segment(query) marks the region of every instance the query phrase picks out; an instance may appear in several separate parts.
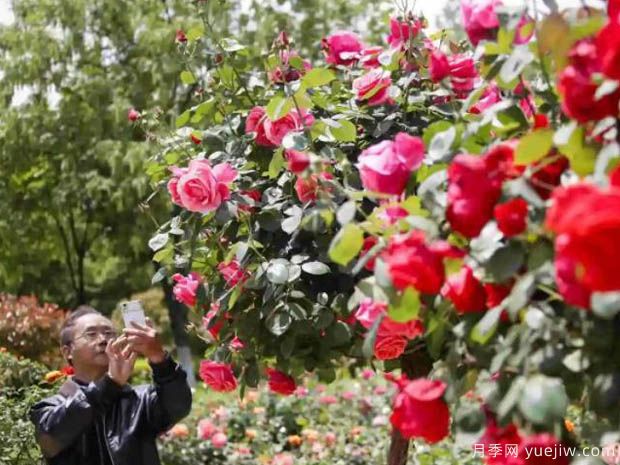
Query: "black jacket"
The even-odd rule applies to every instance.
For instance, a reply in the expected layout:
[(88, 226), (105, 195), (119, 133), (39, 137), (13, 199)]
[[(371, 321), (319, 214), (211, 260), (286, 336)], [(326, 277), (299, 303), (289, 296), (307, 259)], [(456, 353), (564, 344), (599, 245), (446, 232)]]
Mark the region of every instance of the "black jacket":
[(134, 387), (127, 385), (121, 387), (107, 376), (87, 385), (69, 379), (61, 387), (58, 394), (38, 402), (31, 408), (30, 417), (36, 427), (37, 441), (48, 463), (52, 465), (160, 465), (155, 438), (188, 414), (191, 408), (192, 398), (185, 373), (168, 355), (162, 363), (151, 365), (153, 372), (153, 384)]

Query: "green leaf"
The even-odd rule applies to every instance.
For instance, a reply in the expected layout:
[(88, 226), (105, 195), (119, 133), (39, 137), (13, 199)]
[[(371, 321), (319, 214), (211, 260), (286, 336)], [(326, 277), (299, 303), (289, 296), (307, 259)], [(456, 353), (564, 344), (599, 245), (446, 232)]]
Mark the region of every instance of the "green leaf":
[(515, 275), (521, 267), (525, 259), (525, 252), (522, 244), (518, 242), (510, 242), (509, 244), (496, 250), (485, 265), (485, 272), (492, 277), (494, 282), (503, 282)]
[(286, 98), (280, 95), (275, 95), (269, 102), (266, 108), (266, 113), (268, 117), (271, 121), (277, 120), (287, 115), (291, 109), (293, 105), (291, 99)]
[[(563, 145), (556, 143), (561, 153), (567, 157), (570, 161), (571, 168), (580, 176), (586, 176), (593, 173), (597, 154), (595, 148), (585, 145), (585, 129), (582, 127), (576, 127), (568, 125), (562, 128), (555, 134), (555, 138), (560, 140), (565, 139), (567, 134), (570, 134), (566, 143)], [(572, 128), (572, 132), (569, 132)]]
[(228, 52), (234, 52), (242, 50), (246, 48), (246, 47), (238, 43), (237, 40), (229, 38), (225, 38), (221, 40), (222, 47), (223, 49)]
[(322, 275), (330, 272), (331, 270), (328, 265), (318, 261), (313, 261), (302, 264), (302, 270), (308, 274), (317, 275)]
[(285, 264), (281, 263), (271, 263), (268, 267), (266, 273), (267, 278), (271, 283), (276, 284), (283, 284), (287, 282), (289, 278), (289, 272), (288, 268)]
[(304, 134), (300, 132), (289, 132), (283, 139), (282, 144), (285, 150), (292, 149), (300, 151), (306, 150), (309, 144), (308, 140)]
[(273, 155), (268, 168), (268, 174), (270, 179), (273, 179), (277, 177), (284, 166), (285, 162), (283, 155), (283, 151), (280, 147), (280, 149), (276, 150)]
[(397, 301), (389, 306), (388, 311), (388, 316), (393, 320), (400, 323), (405, 323), (415, 319), (418, 317), (420, 306), (420, 300), (419, 293), (412, 287), (407, 287), (401, 296), (397, 300)]
[(362, 247), (364, 238), (362, 229), (357, 225), (349, 223), (344, 226), (334, 238), (331, 243), (329, 250), (329, 256), (332, 261), (341, 265), (345, 266), (353, 259), (357, 256)]
[(183, 126), (189, 121), (191, 113), (189, 110), (187, 110), (184, 112), (176, 118), (175, 123), (175, 127), (179, 128)]
[(204, 27), (201, 25), (197, 25), (188, 30), (187, 34), (186, 35), (188, 40), (191, 41), (195, 41), (199, 39), (204, 36)]
[(518, 78), (528, 64), (534, 60), (534, 56), (526, 44), (515, 48), (513, 52), (503, 64), (499, 73), (499, 78), (503, 83), (508, 84)]
[(286, 312), (281, 311), (277, 311), (267, 318), (265, 323), (269, 331), (276, 336), (280, 336), (284, 334), (290, 326), (292, 322), (291, 316)]
[(568, 399), (564, 385), (561, 379), (548, 377), (543, 375), (534, 375), (527, 380), (523, 389), (519, 403), (519, 407), (523, 415), (530, 421), (535, 424), (544, 425), (548, 425), (555, 421), (562, 420), (565, 415), (568, 404)]
[(167, 271), (165, 267), (160, 267), (157, 271), (153, 276), (151, 280), (151, 284), (156, 284), (160, 282), (166, 277), (167, 273)]
[(374, 349), (377, 337), (378, 329), (384, 317), (383, 315), (380, 315), (375, 321), (370, 329), (366, 334), (362, 347), (362, 352), (365, 358), (370, 359), (374, 356)]
[(334, 72), (326, 68), (314, 68), (309, 71), (303, 76), (302, 81), (304, 85), (308, 88), (312, 88), (322, 86), (327, 84), (336, 78), (336, 76)]
[(336, 217), (339, 224), (344, 225), (351, 222), (355, 217), (357, 208), (355, 200), (353, 200), (346, 202), (339, 207), (336, 213)]
[(491, 338), (495, 332), (502, 312), (504, 310), (502, 306), (498, 306), (493, 308), (486, 312), (481, 320), (473, 328), (470, 335), (471, 340), (484, 346)]
[(192, 72), (186, 70), (181, 72), (180, 76), (182, 83), (186, 85), (190, 85), (196, 83), (196, 79), (193, 74)]
[(351, 337), (351, 330), (347, 324), (341, 321), (336, 321), (333, 325), (329, 326), (326, 330), (325, 337), (326, 343), (331, 347), (338, 347), (342, 346), (346, 344), (350, 341)]
[(594, 292), (591, 297), (591, 305), (593, 313), (600, 318), (607, 320), (612, 320), (620, 311), (620, 292)]
[(452, 146), (456, 139), (457, 134), (456, 127), (450, 126), (447, 130), (434, 134), (428, 146), (428, 154), (431, 160), (438, 161), (450, 152)]
[(521, 138), (517, 146), (515, 153), (515, 163), (519, 165), (527, 165), (539, 161), (547, 155), (553, 146), (553, 138), (554, 132), (550, 129), (539, 129), (528, 134)]
[(352, 122), (342, 119), (335, 122), (339, 125), (337, 126), (328, 126), (327, 131), (337, 140), (341, 142), (355, 142), (357, 134), (355, 125)]

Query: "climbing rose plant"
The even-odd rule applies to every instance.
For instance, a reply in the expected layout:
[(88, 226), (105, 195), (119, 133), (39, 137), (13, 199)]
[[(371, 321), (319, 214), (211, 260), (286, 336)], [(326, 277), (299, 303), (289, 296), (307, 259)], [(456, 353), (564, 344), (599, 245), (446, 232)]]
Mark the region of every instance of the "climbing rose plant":
[[(388, 463), (405, 463), (409, 438), (434, 443), (449, 436), (477, 438), (482, 445), (515, 444), (522, 448), (571, 444), (578, 439), (564, 425), (567, 407), (580, 409), (595, 428), (583, 427), (581, 439), (598, 445), (618, 428), (620, 389), (620, 213), (619, 122), (620, 79), (618, 2), (610, 2), (608, 11), (581, 8), (532, 18), (524, 8), (508, 8), (499, 1), (462, 0), (462, 21), (469, 40), (455, 43), (449, 30), (429, 33), (425, 20), (409, 11), (395, 11), (384, 43), (368, 43), (351, 31), (335, 31), (321, 41), (324, 59), (311, 61), (299, 55), (292, 38), (282, 31), (269, 50), (260, 55), (229, 37), (215, 37), (210, 21), (215, 2), (198, 2), (195, 16), (176, 35), (179, 55), (188, 68), (180, 74), (191, 102), (176, 118), (176, 130), (169, 132), (157, 112), (131, 110), (128, 118), (156, 138), (163, 149), (147, 166), (159, 194), (168, 196), (181, 212), (160, 227), (149, 243), (160, 266), (152, 281), (171, 280), (176, 298), (205, 317), (196, 333), (210, 343), (199, 373), (208, 386), (221, 392), (256, 386), (262, 377), (277, 394), (290, 395), (304, 372), (316, 372), (323, 382), (333, 381), (338, 367), (371, 365), (386, 372), (397, 388), (391, 419), (394, 430)], [(524, 458), (494, 456), (487, 463), (525, 463)], [(478, 400), (477, 408), (461, 401), (465, 395)]]

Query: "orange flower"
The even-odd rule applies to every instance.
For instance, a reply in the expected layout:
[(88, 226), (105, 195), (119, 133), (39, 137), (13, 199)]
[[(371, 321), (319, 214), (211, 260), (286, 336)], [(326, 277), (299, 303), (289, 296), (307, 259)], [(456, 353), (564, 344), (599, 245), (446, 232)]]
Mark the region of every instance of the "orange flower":
[(65, 376), (61, 371), (55, 370), (54, 371), (48, 372), (45, 376), (45, 382), (50, 383), (50, 384)]
[(315, 430), (311, 429), (305, 429), (302, 431), (302, 435), (307, 442), (311, 444), (315, 443), (319, 438), (319, 432)]
[(174, 438), (184, 438), (189, 436), (189, 430), (188, 426), (182, 423), (178, 423), (173, 426), (167, 433), (168, 436)]
[(287, 439), (288, 444), (292, 446), (293, 447), (299, 447), (302, 443), (302, 439), (300, 436), (296, 435), (289, 435)]
[(249, 440), (251, 441), (256, 438), (257, 434), (257, 431), (253, 429), (246, 429), (245, 433), (245, 437)]
[(566, 419), (564, 420), (565, 426), (566, 428), (569, 433), (573, 433), (575, 428), (575, 426), (573, 422), (568, 419)]

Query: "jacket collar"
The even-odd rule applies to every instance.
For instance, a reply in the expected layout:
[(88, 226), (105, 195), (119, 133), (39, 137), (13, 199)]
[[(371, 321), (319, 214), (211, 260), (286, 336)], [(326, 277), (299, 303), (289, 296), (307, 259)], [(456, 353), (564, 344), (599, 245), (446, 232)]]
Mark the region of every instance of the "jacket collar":
[[(64, 382), (59, 389), (58, 393), (64, 397), (67, 398), (72, 396), (79, 390), (81, 385), (86, 385), (77, 382), (71, 377)], [(122, 388), (123, 393), (129, 392), (133, 390), (129, 384), (125, 384)]]

